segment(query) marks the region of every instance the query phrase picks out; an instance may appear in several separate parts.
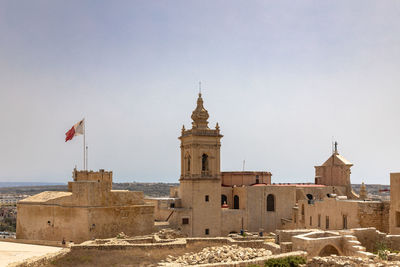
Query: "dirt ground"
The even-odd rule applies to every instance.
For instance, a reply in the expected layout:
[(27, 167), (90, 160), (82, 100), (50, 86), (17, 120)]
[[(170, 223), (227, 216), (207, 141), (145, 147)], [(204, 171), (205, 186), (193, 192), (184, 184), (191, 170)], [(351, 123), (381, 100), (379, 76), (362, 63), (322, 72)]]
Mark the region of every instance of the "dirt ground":
[(63, 248), (57, 247), (43, 246), (37, 245), (23, 244), (19, 243), (5, 242), (0, 241), (0, 267), (4, 267), (11, 263), (17, 262), (36, 256), (42, 256), (48, 253), (58, 252)]
[(168, 250), (159, 250), (161, 251), (154, 250), (148, 251), (144, 250), (140, 251), (136, 250), (84, 250), (72, 251), (65, 256), (52, 262), (44, 267), (71, 267), (80, 266), (84, 267), (89, 266), (121, 266), (125, 267), (132, 266), (157, 266), (157, 263), (164, 259), (169, 255), (177, 256), (192, 252), (199, 252), (206, 246), (192, 246), (190, 249), (186, 248), (187, 249), (182, 248), (178, 249), (176, 248)]

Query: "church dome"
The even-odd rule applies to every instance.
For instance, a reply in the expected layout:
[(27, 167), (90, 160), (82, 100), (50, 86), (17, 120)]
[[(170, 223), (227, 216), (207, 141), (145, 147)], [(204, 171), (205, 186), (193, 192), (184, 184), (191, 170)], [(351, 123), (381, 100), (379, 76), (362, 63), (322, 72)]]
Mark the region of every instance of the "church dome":
[(203, 100), (201, 96), (201, 93), (199, 93), (199, 96), (197, 100), (197, 104), (196, 109), (192, 112), (192, 116), (191, 117), (193, 121), (192, 124), (193, 128), (204, 128), (208, 129), (208, 122), (207, 120), (209, 117), (208, 111), (204, 108), (203, 104)]

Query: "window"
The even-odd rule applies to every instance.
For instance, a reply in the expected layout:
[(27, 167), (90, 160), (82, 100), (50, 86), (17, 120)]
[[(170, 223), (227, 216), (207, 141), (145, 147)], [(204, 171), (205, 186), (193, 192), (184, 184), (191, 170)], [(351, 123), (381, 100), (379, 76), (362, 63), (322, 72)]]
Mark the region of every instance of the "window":
[(312, 226), (312, 216), (310, 216), (310, 226)]
[(270, 194), (267, 197), (267, 211), (275, 211), (275, 199), (274, 195)]
[(329, 229), (329, 216), (326, 216), (326, 229)]
[(205, 229), (205, 235), (209, 235), (209, 229), (207, 229), (209, 228)]
[(170, 208), (175, 208), (175, 203), (171, 202), (173, 203), (170, 203)]
[(318, 214), (318, 227), (321, 227), (321, 214)]
[(205, 202), (209, 202), (209, 195), (205, 195)]
[(190, 169), (191, 159), (190, 155), (188, 155), (187, 160), (187, 171), (190, 172)]
[(347, 229), (347, 215), (343, 215), (343, 229)]
[(256, 184), (259, 184), (259, 175), (256, 175)]
[(182, 224), (184, 225), (189, 224), (189, 218), (182, 218)]
[(227, 204), (227, 196), (223, 194), (221, 196), (221, 205), (225, 204), (226, 202)]
[(396, 211), (396, 227), (400, 227), (400, 212)]
[(203, 154), (202, 157), (202, 171), (204, 172), (208, 171), (208, 156), (207, 154)]
[(239, 209), (239, 196), (235, 195), (234, 198), (234, 209)]

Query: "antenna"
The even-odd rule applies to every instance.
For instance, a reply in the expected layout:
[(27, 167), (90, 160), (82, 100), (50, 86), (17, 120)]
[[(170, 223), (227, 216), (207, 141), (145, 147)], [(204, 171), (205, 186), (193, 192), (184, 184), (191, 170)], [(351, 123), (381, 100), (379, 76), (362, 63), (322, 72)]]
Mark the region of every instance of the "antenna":
[(243, 160), (243, 172), (245, 169), (245, 160)]

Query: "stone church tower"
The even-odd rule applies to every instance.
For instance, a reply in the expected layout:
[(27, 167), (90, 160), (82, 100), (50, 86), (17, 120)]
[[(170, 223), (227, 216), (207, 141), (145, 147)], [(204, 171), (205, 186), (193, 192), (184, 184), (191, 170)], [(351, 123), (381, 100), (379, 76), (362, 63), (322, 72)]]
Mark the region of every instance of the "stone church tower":
[(222, 137), (218, 124), (216, 125), (215, 129), (210, 129), (207, 121), (209, 117), (208, 111), (203, 107), (203, 100), (200, 92), (197, 102), (197, 106), (192, 115), (192, 128), (187, 130), (183, 126), (181, 135), (179, 138), (181, 142), (181, 169), (179, 193), (181, 200), (181, 206), (187, 211), (183, 213), (188, 217), (182, 218), (182, 230), (192, 236), (219, 236), (221, 233), (221, 183), (220, 160), (220, 140)]
[(351, 172), (351, 167), (354, 165), (338, 153), (337, 142), (335, 142), (335, 148), (333, 153), (326, 162), (319, 166), (315, 166), (315, 184), (330, 186), (340, 186), (346, 188), (346, 192), (338, 192), (345, 194), (350, 199), (356, 199), (360, 197), (354, 193), (351, 186), (350, 176)]

